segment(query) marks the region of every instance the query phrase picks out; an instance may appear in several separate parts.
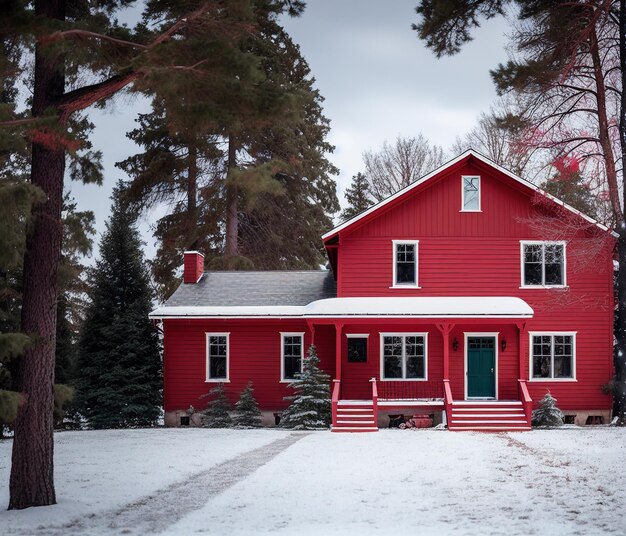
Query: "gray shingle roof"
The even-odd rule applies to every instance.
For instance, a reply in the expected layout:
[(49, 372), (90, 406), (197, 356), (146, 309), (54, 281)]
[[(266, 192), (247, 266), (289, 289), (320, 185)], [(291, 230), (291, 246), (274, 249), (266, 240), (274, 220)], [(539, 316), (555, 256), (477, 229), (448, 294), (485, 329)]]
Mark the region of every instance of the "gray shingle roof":
[(336, 297), (336, 285), (331, 271), (235, 271), (205, 272), (197, 284), (181, 284), (163, 306), (274, 306), (284, 305), (304, 306), (316, 300)]

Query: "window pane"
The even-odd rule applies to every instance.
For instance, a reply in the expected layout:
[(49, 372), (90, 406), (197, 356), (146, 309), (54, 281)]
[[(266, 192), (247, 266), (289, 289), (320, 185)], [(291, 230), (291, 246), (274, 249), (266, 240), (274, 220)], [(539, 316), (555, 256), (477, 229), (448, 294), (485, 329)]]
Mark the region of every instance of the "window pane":
[(563, 246), (560, 244), (545, 244), (545, 285), (563, 285)]
[(464, 193), (463, 198), (463, 210), (479, 210), (479, 177), (463, 177), (463, 189)]
[(406, 373), (406, 378), (425, 378), (424, 339), (423, 337), (410, 336), (405, 338)]
[(209, 336), (209, 379), (226, 379), (227, 375), (226, 365), (227, 361), (227, 336)]
[(383, 338), (383, 370), (384, 378), (402, 378), (402, 337), (393, 337), (387, 336)]
[(542, 285), (543, 283), (542, 267), (543, 263), (543, 250), (542, 245), (538, 244), (524, 245), (524, 285)]
[(412, 283), (416, 283), (415, 275), (416, 259), (415, 244), (396, 244), (396, 283), (401, 284)]
[(533, 336), (533, 375), (532, 373), (533, 378), (545, 378), (550, 377), (551, 345), (551, 336)]
[(295, 379), (297, 374), (301, 372), (302, 363), (301, 362), (302, 336), (283, 336), (284, 379)]
[(367, 362), (367, 338), (355, 337), (349, 337), (348, 340), (348, 362)]
[(572, 369), (573, 351), (572, 336), (554, 336), (554, 378), (573, 378)]

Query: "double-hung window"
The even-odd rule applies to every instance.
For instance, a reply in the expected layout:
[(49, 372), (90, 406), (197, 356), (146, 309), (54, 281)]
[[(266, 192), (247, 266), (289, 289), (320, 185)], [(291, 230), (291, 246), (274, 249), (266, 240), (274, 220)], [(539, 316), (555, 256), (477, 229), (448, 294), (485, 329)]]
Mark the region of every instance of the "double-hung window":
[(407, 241), (393, 240), (393, 287), (418, 287), (418, 249), (419, 241)]
[(566, 286), (566, 271), (565, 242), (541, 242), (521, 241), (522, 271), (522, 287), (562, 287)]
[(575, 379), (575, 342), (576, 332), (562, 333), (554, 332), (556, 333), (535, 332), (530, 334), (530, 352), (531, 380), (570, 380)]
[(206, 381), (213, 382), (225, 382), (229, 381), (229, 374), (228, 370), (229, 358), (229, 333), (206, 333), (207, 360), (206, 367)]
[(302, 372), (303, 360), (303, 333), (281, 333), (281, 381), (290, 381), (296, 379), (296, 375)]
[(427, 333), (408, 333), (406, 334), (381, 334), (381, 380), (427, 380)]
[(461, 211), (466, 212), (481, 212), (481, 207), (480, 176), (462, 176), (462, 206)]

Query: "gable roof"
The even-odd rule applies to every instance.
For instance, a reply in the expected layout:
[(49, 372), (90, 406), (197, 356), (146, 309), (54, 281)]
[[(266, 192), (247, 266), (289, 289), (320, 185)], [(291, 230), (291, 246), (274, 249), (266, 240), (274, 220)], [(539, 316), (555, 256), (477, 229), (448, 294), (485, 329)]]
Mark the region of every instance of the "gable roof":
[(181, 284), (167, 301), (163, 305), (163, 307), (218, 307), (241, 306), (304, 306), (316, 300), (336, 297), (336, 284), (330, 271), (310, 270), (308, 271), (231, 271), (205, 272), (197, 284)]
[[(371, 207), (365, 211), (342, 223), (326, 233), (321, 237), (324, 242), (341, 231), (355, 224), (366, 217), (412, 191), (421, 185), (455, 165), (460, 163), (464, 160), (468, 160), (472, 157), (498, 171), (524, 186), (532, 190), (541, 194), (575, 214), (576, 214), (604, 231), (610, 231), (608, 227), (557, 198), (528, 181), (495, 163), (487, 157), (479, 153), (472, 149), (469, 149), (433, 171)], [(617, 234), (611, 231), (613, 235), (617, 237)]]

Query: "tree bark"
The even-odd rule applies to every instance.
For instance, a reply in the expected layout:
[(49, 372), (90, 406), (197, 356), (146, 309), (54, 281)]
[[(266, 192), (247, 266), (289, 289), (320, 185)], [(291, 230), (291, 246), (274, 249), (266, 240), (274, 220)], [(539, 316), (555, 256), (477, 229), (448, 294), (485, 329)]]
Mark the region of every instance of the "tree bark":
[(188, 247), (193, 250), (197, 250), (198, 246), (198, 237), (196, 229), (198, 220), (197, 209), (197, 191), (198, 169), (198, 149), (192, 142), (188, 147), (188, 171), (187, 194), (187, 209), (189, 232), (192, 239)]
[[(33, 506), (56, 504), (53, 476), (53, 422), (57, 295), (57, 271), (61, 253), (62, 228), (61, 219), (62, 194), (65, 165), (65, 151), (59, 144), (37, 138), (32, 144), (31, 171), (31, 182), (42, 190), (48, 200), (34, 207), (32, 229), (27, 238), (23, 272), (22, 331), (33, 337), (33, 343), (21, 358), (18, 375), (18, 389), (26, 401), (19, 409), (14, 426), (15, 432), (12, 455), (9, 509), (21, 509)], [(41, 116), (48, 109), (56, 106), (64, 90), (64, 76), (61, 61), (36, 44), (32, 116)], [(63, 20), (65, 16), (65, 0), (37, 0), (34, 5), (37, 16)]]
[[(614, 363), (615, 371), (614, 396), (614, 417), (617, 417), (619, 424), (626, 425), (626, 313), (624, 309), (626, 305), (626, 222), (623, 217), (616, 222), (618, 236), (618, 261), (619, 265), (617, 279), (617, 292), (618, 300), (615, 330), (615, 348)], [(622, 89), (620, 107), (620, 141), (622, 157), (622, 162), (626, 162), (626, 92), (623, 88), (626, 88), (626, 0), (620, 0), (619, 32), (620, 36), (619, 48), (620, 64), (622, 80)], [(626, 208), (626, 184), (624, 180), (624, 173), (622, 173), (622, 203)]]
[(607, 182), (609, 192), (609, 196), (614, 214), (618, 222), (624, 219), (623, 212), (621, 208), (615, 158), (609, 132), (609, 122), (607, 113), (606, 92), (604, 77), (599, 48), (597, 34), (594, 26), (591, 30), (589, 39), (590, 51), (593, 64), (598, 116), (598, 135), (604, 158)]
[(234, 137), (231, 133), (229, 136), (228, 155), (226, 193), (226, 222), (224, 255), (228, 259), (239, 255), (238, 240), (238, 194), (236, 186), (231, 183), (230, 178), (231, 173), (236, 167), (236, 146)]

